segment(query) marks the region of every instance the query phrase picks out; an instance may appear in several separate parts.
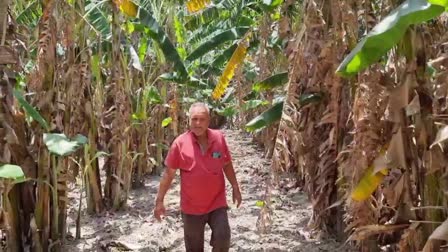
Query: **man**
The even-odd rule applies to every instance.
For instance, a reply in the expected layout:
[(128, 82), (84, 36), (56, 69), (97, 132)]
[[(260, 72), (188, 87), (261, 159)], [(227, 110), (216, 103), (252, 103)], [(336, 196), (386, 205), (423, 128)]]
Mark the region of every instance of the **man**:
[(165, 160), (166, 170), (161, 180), (154, 211), (154, 215), (160, 222), (161, 216), (165, 214), (164, 197), (171, 184), (177, 169), (180, 169), (181, 181), (181, 210), (184, 227), (184, 238), (186, 251), (197, 252), (204, 251), (204, 238), (205, 224), (209, 225), (212, 231), (210, 244), (213, 248), (213, 252), (219, 252), (228, 251), (230, 246), (230, 227), (228, 221), (224, 174), (233, 188), (233, 201), (239, 208), (242, 198), (229, 151), (224, 136), (220, 131), (209, 129), (210, 115), (207, 106), (203, 103), (195, 103), (189, 109), (189, 122), (190, 130), (177, 137), (172, 144)]

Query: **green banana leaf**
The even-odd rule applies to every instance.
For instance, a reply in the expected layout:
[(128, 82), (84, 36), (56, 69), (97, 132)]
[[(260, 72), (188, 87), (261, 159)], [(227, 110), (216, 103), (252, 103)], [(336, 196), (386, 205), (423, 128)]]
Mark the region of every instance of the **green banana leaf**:
[(186, 60), (188, 61), (192, 61), (200, 57), (226, 42), (235, 40), (239, 39), (244, 36), (244, 35), (249, 29), (249, 27), (237, 27), (230, 29), (219, 34), (202, 44), (195, 50), (189, 55), (187, 56)]
[(163, 120), (161, 124), (161, 125), (163, 128), (169, 125), (172, 121), (173, 120), (172, 117), (168, 117), (164, 119)]
[(236, 43), (231, 46), (225, 50), (214, 59), (210, 62), (207, 62), (200, 65), (199, 68), (206, 69), (207, 69), (203, 74), (203, 76), (207, 76), (211, 74), (214, 75), (218, 75), (222, 73), (222, 68), (225, 62), (227, 62), (231, 57), (236, 49), (238, 45)]
[(263, 0), (261, 5), (262, 7), (263, 8), (268, 11), (272, 11), (273, 10), (279, 6), (283, 3), (283, 0)]
[(41, 125), (43, 129), (47, 130), (51, 129), (46, 121), (34, 107), (28, 103), (18, 90), (14, 90), (13, 93), (13, 94), (18, 101), (19, 103), (24, 109), (29, 116), (30, 116)]
[(213, 6), (211, 7), (206, 9), (199, 14), (189, 15), (185, 17), (186, 21), (185, 26), (186, 29), (191, 31), (199, 28), (204, 25), (209, 23), (214, 20), (218, 20), (220, 17), (220, 13), (221, 9), (217, 6)]
[(102, 9), (104, 4), (103, 0), (99, 2), (93, 1), (86, 1), (84, 18), (90, 25), (98, 35), (99, 35), (104, 39), (109, 40), (111, 37), (111, 32), (109, 19), (107, 11)]
[(268, 101), (264, 100), (263, 100), (254, 99), (246, 101), (243, 105), (243, 109), (244, 111), (251, 110), (263, 105), (268, 105), (269, 103)]
[(147, 32), (149, 36), (159, 44), (162, 51), (167, 60), (168, 60), (174, 64), (174, 67), (179, 74), (181, 79), (186, 79), (188, 75), (187, 71), (183, 62), (178, 52), (166, 34), (163, 29), (152, 16), (150, 13), (141, 7), (139, 7), (138, 13), (138, 17), (141, 23), (144, 24), (148, 28)]
[(245, 16), (241, 16), (238, 20), (238, 24), (242, 26), (252, 26), (256, 24), (256, 20), (253, 18)]
[(148, 38), (144, 36), (143, 35), (140, 39), (140, 43), (138, 51), (138, 54), (140, 62), (144, 62), (144, 61), (148, 47)]
[[(363, 38), (343, 61), (337, 69), (336, 72), (343, 76), (350, 76), (355, 74), (376, 62), (394, 46), (398, 43), (403, 36), (410, 25), (422, 23), (438, 16), (444, 12), (445, 8), (439, 5), (433, 5), (424, 0), (407, 0), (394, 10), (379, 23)], [(440, 0), (432, 0), (432, 2), (447, 2)]]
[(442, 6), (446, 8), (448, 8), (448, 0), (428, 0), (429, 3), (436, 5)]
[(253, 86), (253, 90), (257, 92), (274, 89), (275, 88), (284, 84), (287, 83), (288, 79), (288, 72), (282, 72), (277, 74), (276, 74), (269, 77), (265, 79), (260, 82), (254, 84)]
[[(280, 97), (276, 99), (279, 101), (273, 101), (274, 105), (270, 108), (250, 121), (246, 126), (246, 130), (250, 132), (261, 129), (270, 125), (276, 122), (281, 119), (283, 108), (284, 101), (284, 97)], [(319, 92), (304, 94), (299, 97), (299, 103), (300, 107), (299, 109), (309, 104), (318, 103), (323, 99), (323, 95)]]
[(23, 25), (29, 29), (32, 30), (36, 27), (39, 20), (42, 14), (42, 12), (40, 4), (38, 0), (33, 0), (35, 1), (29, 1), (24, 9), (20, 11), (15, 20), (18, 24)]
[(251, 92), (245, 95), (242, 99), (243, 101), (247, 101), (253, 99), (255, 99), (256, 98), (258, 93), (252, 90)]
[(144, 98), (149, 104), (162, 104), (162, 99), (158, 89), (154, 86), (145, 87)]
[(208, 85), (200, 79), (194, 78), (196, 77), (189, 76), (185, 79), (181, 78), (177, 73), (165, 73), (161, 75), (158, 78), (165, 81), (170, 81), (179, 84), (184, 84), (189, 87), (202, 89), (207, 87)]
[(201, 26), (199, 28), (192, 32), (192, 34), (188, 36), (187, 44), (194, 45), (201, 43), (204, 41), (206, 41), (215, 36), (223, 31), (227, 30), (235, 26), (236, 25), (230, 26), (231, 24), (221, 19), (216, 19), (218, 20), (213, 20), (209, 23)]
[(59, 156), (64, 156), (69, 155), (87, 143), (88, 139), (84, 136), (79, 134), (74, 137), (73, 140), (68, 139), (66, 135), (64, 134), (48, 133), (43, 134), (43, 140), (45, 144), (50, 152)]
[(10, 164), (2, 164), (4, 165), (0, 165), (0, 178), (18, 180), (20, 180), (25, 178), (25, 175), (21, 167), (16, 165)]
[(238, 111), (235, 107), (231, 106), (230, 107), (226, 107), (223, 109), (217, 109), (216, 111), (219, 115), (227, 117), (231, 117), (237, 114), (238, 112)]
[(248, 123), (245, 126), (246, 130), (250, 132), (261, 129), (270, 125), (280, 120), (281, 119), (284, 101), (281, 101), (259, 115), (253, 119)]
[(302, 94), (299, 98), (299, 102), (300, 108), (312, 103), (317, 103), (321, 101), (323, 97), (323, 94), (319, 92), (312, 92), (314, 93)]

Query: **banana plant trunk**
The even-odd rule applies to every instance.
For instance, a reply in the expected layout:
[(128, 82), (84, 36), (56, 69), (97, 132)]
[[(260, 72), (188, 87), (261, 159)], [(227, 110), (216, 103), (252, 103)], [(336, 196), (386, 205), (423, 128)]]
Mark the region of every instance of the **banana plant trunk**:
[[(57, 91), (54, 82), (56, 58), (56, 21), (54, 15), (54, 11), (56, 7), (56, 3), (50, 0), (42, 2), (43, 14), (38, 24), (39, 34), (38, 56), (36, 68), (29, 77), (29, 89), (37, 94), (34, 101), (42, 116), (47, 122), (51, 122), (53, 109), (52, 104)], [(50, 247), (60, 242), (57, 237), (58, 233), (55, 224), (51, 222), (56, 220), (57, 216), (53, 215), (58, 211), (50, 206), (57, 207), (57, 203), (53, 200), (56, 192), (52, 192), (49, 185), (53, 185), (53, 188), (57, 188), (55, 181), (57, 181), (55, 162), (51, 162), (50, 155), (43, 141), (43, 136), (44, 130), (38, 127), (34, 133), (36, 137), (34, 149), (39, 150), (38, 169), (37, 175), (39, 183), (37, 185), (37, 204), (35, 212), (37, 229), (40, 231), (38, 244), (36, 244), (36, 251), (49, 251)]]
[(126, 204), (128, 191), (130, 187), (132, 171), (130, 152), (129, 148), (131, 141), (131, 131), (130, 127), (131, 110), (129, 90), (129, 76), (125, 71), (126, 64), (120, 46), (121, 36), (119, 21), (119, 14), (115, 5), (112, 17), (112, 49), (110, 85), (111, 89), (108, 94), (108, 102), (113, 101), (114, 106), (112, 127), (108, 144), (111, 156), (106, 167), (107, 171), (107, 175), (105, 189), (106, 196), (114, 210), (118, 210)]

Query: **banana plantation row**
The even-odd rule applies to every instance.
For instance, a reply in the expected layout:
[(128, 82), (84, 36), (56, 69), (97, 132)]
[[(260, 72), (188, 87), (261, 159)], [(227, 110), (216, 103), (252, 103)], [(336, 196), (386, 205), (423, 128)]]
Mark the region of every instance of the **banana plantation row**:
[(227, 125), (251, 132), (255, 140), (264, 146), (268, 157), (273, 159), (273, 173), (294, 172), (298, 185), (306, 191), (313, 205), (313, 227), (349, 241), (363, 251), (439, 251), (448, 240), (446, 154), (443, 148), (448, 137), (447, 118), (448, 65), (447, 1), (435, 0), (380, 1), (376, 0), (295, 1), (291, 0), (192, 0), (184, 2), (165, 0), (30, 0), (7, 1), (0, 2), (0, 165), (1, 189), (0, 228), (5, 241), (1, 248), (8, 251), (61, 251), (65, 240), (69, 184), (74, 183), (81, 187), (76, 236), (80, 238), (81, 201), (86, 201), (88, 214), (101, 213), (106, 209), (118, 210), (125, 206), (129, 191), (142, 185), (145, 174), (160, 174), (167, 148), (173, 139), (185, 129), (186, 109), (195, 101), (207, 101), (212, 111), (212, 127)]

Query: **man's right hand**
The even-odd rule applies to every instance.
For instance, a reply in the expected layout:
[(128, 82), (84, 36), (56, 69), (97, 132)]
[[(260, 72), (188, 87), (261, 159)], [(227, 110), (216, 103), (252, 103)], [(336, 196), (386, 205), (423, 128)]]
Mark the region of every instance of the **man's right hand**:
[(154, 210), (154, 214), (155, 218), (159, 221), (161, 221), (161, 216), (164, 215), (165, 215), (166, 210), (164, 206), (163, 202), (157, 202)]

